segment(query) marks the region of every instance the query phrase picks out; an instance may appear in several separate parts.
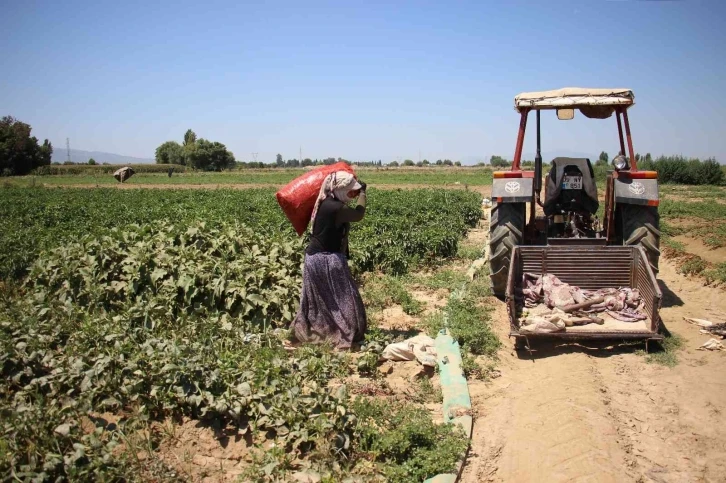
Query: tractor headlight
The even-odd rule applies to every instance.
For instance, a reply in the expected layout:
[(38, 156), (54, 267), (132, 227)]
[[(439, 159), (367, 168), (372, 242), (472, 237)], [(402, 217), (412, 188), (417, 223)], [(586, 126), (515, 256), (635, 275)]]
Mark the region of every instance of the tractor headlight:
[(621, 171), (619, 170), (624, 170), (629, 168), (629, 165), (627, 159), (624, 155), (621, 154), (614, 157), (612, 162), (616, 170)]

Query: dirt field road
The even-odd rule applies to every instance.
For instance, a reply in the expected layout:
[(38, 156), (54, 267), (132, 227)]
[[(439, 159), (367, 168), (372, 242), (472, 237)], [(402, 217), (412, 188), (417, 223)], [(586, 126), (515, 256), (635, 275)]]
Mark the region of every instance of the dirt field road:
[[(470, 384), (475, 420), (472, 448), (462, 478), (463, 482), (495, 481), (512, 482), (546, 481), (551, 482), (577, 481), (598, 482), (726, 482), (726, 353), (696, 350), (709, 337), (681, 319), (686, 316), (726, 321), (726, 293), (721, 289), (705, 287), (676, 273), (674, 267), (665, 260), (659, 276), (664, 296), (662, 317), (667, 328), (684, 338), (684, 349), (678, 353), (679, 364), (672, 368), (646, 362), (645, 357), (630, 346), (584, 345), (536, 345), (532, 354), (514, 352), (509, 341), (500, 355), (501, 377), (489, 383), (475, 382)], [(508, 329), (504, 304), (497, 302), (495, 324), (502, 340), (507, 340)]]

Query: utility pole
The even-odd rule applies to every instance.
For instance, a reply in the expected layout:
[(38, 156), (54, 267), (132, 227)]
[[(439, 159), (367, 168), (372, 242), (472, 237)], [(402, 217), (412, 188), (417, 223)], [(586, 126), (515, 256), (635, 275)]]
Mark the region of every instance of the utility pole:
[(257, 152), (252, 152), (254, 153), (251, 153), (254, 161), (256, 164), (257, 160), (257, 156), (258, 154)]
[(66, 139), (67, 153), (67, 161), (70, 162), (71, 162), (70, 148), (69, 139), (69, 138)]

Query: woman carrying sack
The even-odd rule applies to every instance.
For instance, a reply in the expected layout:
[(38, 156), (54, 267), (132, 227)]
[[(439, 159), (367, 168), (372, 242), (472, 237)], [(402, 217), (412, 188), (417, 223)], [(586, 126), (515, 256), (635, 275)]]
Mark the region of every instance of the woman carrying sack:
[[(366, 184), (356, 180), (352, 174), (345, 171), (336, 171), (325, 178), (316, 201), (311, 220), (311, 237), (306, 251), (303, 273), (303, 284), (300, 307), (292, 326), (294, 337), (298, 342), (312, 342), (331, 341), (338, 349), (349, 349), (355, 343), (363, 340), (367, 326), (365, 309), (358, 289), (352, 277), (347, 261), (349, 255), (348, 238), (351, 222), (361, 221), (365, 215), (366, 193)], [(357, 197), (357, 207), (351, 208), (346, 204)]]

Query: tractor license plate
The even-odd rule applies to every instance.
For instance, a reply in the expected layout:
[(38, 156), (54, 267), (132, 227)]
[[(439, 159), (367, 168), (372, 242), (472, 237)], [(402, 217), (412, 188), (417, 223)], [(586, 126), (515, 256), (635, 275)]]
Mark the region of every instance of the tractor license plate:
[(571, 190), (578, 190), (582, 189), (582, 176), (564, 176), (562, 183), (562, 189)]

